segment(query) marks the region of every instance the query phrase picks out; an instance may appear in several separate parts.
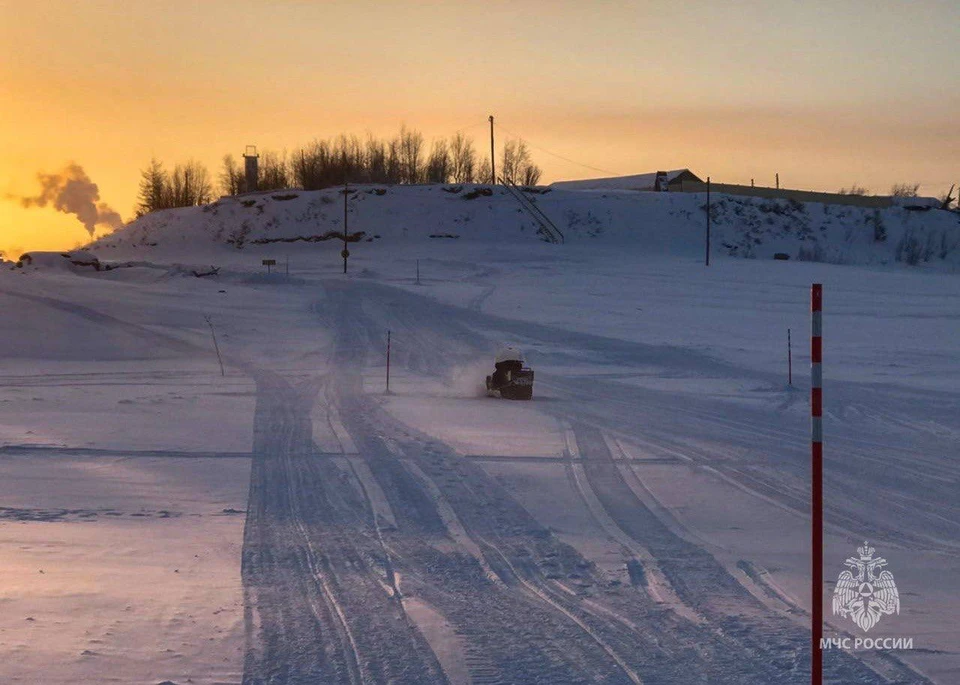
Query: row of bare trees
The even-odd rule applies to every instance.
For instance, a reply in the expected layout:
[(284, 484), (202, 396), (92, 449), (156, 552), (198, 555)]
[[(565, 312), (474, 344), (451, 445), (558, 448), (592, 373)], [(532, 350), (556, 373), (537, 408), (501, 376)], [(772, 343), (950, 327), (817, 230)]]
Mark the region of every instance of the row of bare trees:
[[(479, 158), (472, 139), (459, 132), (452, 137), (434, 140), (428, 148), (420, 131), (403, 126), (395, 136), (385, 139), (369, 136), (365, 139), (344, 135), (328, 140), (318, 140), (293, 152), (262, 151), (259, 156), (258, 190), (271, 190), (295, 187), (306, 190), (316, 190), (341, 184), (345, 181), (356, 183), (411, 184), (422, 183), (491, 183), (489, 158)], [(155, 210), (210, 202), (212, 189), (207, 170), (196, 162), (178, 165), (169, 174), (155, 158), (142, 174), (137, 216)], [(522, 139), (505, 140), (498, 168), (500, 177), (516, 184), (536, 185), (541, 177), (541, 170), (533, 161), (528, 147)], [(232, 195), (246, 191), (243, 165), (232, 154), (224, 155), (218, 180), (220, 193)]]

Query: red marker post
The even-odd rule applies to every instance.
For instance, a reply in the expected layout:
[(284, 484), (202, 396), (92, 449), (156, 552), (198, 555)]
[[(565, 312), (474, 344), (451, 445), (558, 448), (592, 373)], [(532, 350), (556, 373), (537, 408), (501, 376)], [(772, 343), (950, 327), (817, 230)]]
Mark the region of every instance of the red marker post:
[(822, 685), (822, 653), (820, 645), (823, 625), (823, 503), (822, 482), (823, 478), (822, 419), (822, 284), (813, 284), (811, 288), (811, 494), (812, 523), (811, 528), (812, 568), (811, 579), (811, 633), (811, 685)]

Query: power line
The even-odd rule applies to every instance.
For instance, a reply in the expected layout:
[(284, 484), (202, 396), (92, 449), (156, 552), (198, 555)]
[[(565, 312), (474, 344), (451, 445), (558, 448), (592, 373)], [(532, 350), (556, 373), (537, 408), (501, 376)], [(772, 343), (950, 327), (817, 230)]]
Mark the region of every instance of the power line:
[(612, 176), (620, 175), (615, 172), (573, 160), (557, 153), (551, 151), (508, 129), (498, 122), (498, 126), (509, 134), (521, 139), (535, 148), (541, 151), (570, 163), (586, 168), (608, 174)]

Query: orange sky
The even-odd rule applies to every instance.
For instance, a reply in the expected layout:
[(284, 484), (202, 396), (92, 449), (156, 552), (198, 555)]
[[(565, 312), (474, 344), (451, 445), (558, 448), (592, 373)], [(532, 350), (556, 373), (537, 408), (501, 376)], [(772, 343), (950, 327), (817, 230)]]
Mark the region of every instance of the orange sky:
[(37, 171), (56, 171), (75, 160), (99, 186), (102, 199), (130, 218), (141, 170), (153, 154), (170, 164), (193, 157), (207, 163), (214, 175), (223, 153), (241, 154), (248, 142), (264, 148), (288, 148), (341, 133), (388, 135), (405, 123), (433, 139), (466, 128), (481, 151), (487, 149), (485, 118), (492, 112), (504, 129), (527, 138), (547, 181), (606, 175), (547, 154), (543, 149), (619, 175), (682, 166), (721, 181), (771, 184), (777, 171), (784, 186), (829, 190), (858, 183), (882, 194), (895, 182), (922, 183), (921, 193), (936, 195), (960, 179), (960, 28), (954, 2), (605, 2), (362, 2), (228, 0), (0, 1), (0, 250), (60, 249), (82, 242), (87, 234), (77, 219), (46, 209), (23, 209), (8, 195), (35, 193)]

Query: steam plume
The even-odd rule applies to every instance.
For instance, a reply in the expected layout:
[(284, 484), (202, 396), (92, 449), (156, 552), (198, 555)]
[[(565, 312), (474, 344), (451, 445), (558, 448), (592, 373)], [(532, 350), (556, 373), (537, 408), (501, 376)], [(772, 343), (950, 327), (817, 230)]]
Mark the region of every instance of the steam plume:
[(20, 197), (20, 201), (23, 207), (45, 207), (49, 205), (61, 212), (75, 215), (92, 237), (97, 225), (105, 225), (114, 230), (123, 224), (120, 214), (100, 199), (98, 186), (92, 182), (81, 166), (75, 163), (69, 163), (61, 173), (50, 174), (41, 172), (36, 175), (41, 186), (41, 192), (36, 197)]

